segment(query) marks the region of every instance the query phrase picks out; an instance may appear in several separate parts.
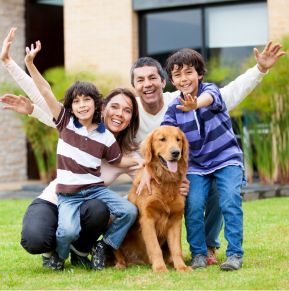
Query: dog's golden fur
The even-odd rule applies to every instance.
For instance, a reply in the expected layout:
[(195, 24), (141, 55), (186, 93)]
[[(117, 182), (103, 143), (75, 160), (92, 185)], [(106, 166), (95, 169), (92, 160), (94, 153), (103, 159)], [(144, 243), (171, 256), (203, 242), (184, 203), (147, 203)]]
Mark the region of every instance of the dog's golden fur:
[[(161, 126), (153, 131), (147, 138), (142, 148), (142, 153), (145, 159), (147, 168), (152, 178), (151, 183), (152, 194), (150, 195), (146, 187), (142, 191), (140, 195), (136, 195), (136, 190), (142, 176), (143, 170), (138, 172), (135, 179), (134, 184), (129, 193), (128, 199), (138, 207), (139, 216), (136, 222), (127, 235), (119, 250), (115, 252), (117, 267), (123, 267), (133, 264), (152, 264), (153, 271), (158, 272), (162, 272), (167, 271), (165, 260), (172, 262), (175, 269), (179, 271), (189, 270), (183, 261), (181, 245), (181, 232), (182, 218), (184, 210), (185, 196), (181, 195), (179, 189), (182, 179), (186, 176), (188, 153), (188, 144), (185, 136), (182, 131), (175, 127), (169, 126)], [(170, 254), (163, 254), (162, 248), (168, 250)]]

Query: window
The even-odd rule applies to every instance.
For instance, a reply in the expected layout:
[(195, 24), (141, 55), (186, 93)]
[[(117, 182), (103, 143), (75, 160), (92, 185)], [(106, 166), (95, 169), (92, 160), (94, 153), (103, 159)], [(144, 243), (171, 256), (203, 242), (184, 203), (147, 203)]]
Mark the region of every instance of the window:
[(236, 65), (240, 64), (243, 60), (252, 54), (252, 48), (256, 46), (262, 46), (267, 42), (268, 34), (267, 3), (258, 1), (244, 4), (218, 5), (189, 6), (185, 9), (165, 10), (161, 10), (149, 12), (144, 12), (140, 16), (140, 55), (153, 57), (159, 60), (163, 64), (168, 55), (173, 51), (181, 48), (188, 47), (192, 48), (202, 53), (206, 59), (216, 57), (221, 65), (234, 63)]
[(197, 50), (200, 50), (202, 46), (201, 27), (201, 9), (188, 9), (186, 10), (181, 10), (166, 12), (149, 13), (145, 16), (146, 30), (146, 41), (147, 45), (144, 49), (144, 55), (148, 55), (157, 59), (163, 63), (171, 52), (184, 47), (193, 47)]
[(231, 63), (237, 64), (252, 54), (253, 47), (258, 46), (263, 46), (267, 41), (268, 36), (267, 19), (267, 8), (265, 3), (255, 3), (251, 4), (234, 5), (217, 7), (205, 8), (205, 26), (206, 46), (208, 57), (218, 57), (220, 64), (227, 65)]

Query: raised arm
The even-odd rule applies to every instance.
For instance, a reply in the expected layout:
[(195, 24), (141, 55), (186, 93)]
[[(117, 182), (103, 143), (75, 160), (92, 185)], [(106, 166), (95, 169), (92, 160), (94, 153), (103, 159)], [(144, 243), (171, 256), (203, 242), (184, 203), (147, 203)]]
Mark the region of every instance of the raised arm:
[(45, 124), (52, 127), (55, 127), (55, 123), (51, 120), (51, 115), (49, 115), (36, 105), (31, 103), (31, 101), (27, 98), (23, 96), (18, 96), (11, 94), (6, 94), (0, 97), (0, 102), (4, 103), (3, 109), (13, 110), (14, 111), (21, 114), (28, 115), (33, 114), (33, 117), (35, 117), (40, 121)]
[(25, 62), (28, 70), (34, 82), (42, 96), (44, 97), (47, 104), (54, 118), (57, 119), (60, 113), (61, 109), (61, 105), (57, 100), (54, 95), (49, 84), (43, 77), (38, 70), (34, 64), (33, 61), (37, 54), (41, 49), (41, 45), (40, 41), (37, 41), (34, 49), (34, 44), (32, 44), (30, 48), (26, 46), (26, 51)]
[[(52, 122), (53, 117), (43, 97), (40, 93), (33, 81), (31, 77), (20, 67), (19, 67), (11, 57), (9, 52), (15, 36), (16, 28), (11, 28), (8, 34), (4, 40), (3, 43), (0, 57), (4, 67), (13, 78), (19, 86), (27, 95), (31, 99), (33, 103), (37, 104), (41, 109), (43, 111), (48, 115), (50, 115), (51, 122), (48, 123), (50, 124), (54, 123)], [(34, 116), (34, 109), (31, 115)]]
[(287, 53), (283, 51), (280, 51), (282, 47), (279, 43), (273, 45), (271, 40), (265, 47), (261, 53), (254, 47), (254, 54), (257, 64), (253, 67), (249, 69), (243, 74), (241, 75), (224, 87), (220, 89), (223, 99), (225, 102), (228, 110), (232, 110), (234, 108), (250, 94), (262, 80), (267, 71), (275, 65), (279, 58)]

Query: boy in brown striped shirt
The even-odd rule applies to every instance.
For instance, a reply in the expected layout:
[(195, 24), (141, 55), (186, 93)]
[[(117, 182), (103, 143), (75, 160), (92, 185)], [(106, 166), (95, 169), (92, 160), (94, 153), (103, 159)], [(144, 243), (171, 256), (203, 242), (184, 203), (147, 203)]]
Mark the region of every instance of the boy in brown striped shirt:
[[(38, 71), (33, 62), (34, 58), (41, 49), (41, 42), (37, 40), (35, 49), (33, 44), (26, 51), (25, 63), (32, 78), (47, 104), (54, 117), (59, 134), (57, 150), (57, 159), (58, 163), (57, 174), (58, 212), (59, 210), (58, 225), (56, 234), (57, 242), (56, 253), (51, 257), (48, 265), (51, 269), (60, 270), (64, 269), (64, 261), (68, 256), (71, 242), (77, 239), (81, 228), (80, 223), (79, 207), (84, 201), (95, 198), (100, 199), (106, 203), (111, 213), (115, 218), (104, 235), (101, 252), (111, 249), (118, 249), (127, 232), (137, 217), (137, 208), (127, 200), (121, 197), (104, 186), (100, 176), (101, 159), (105, 158), (109, 163), (113, 163), (120, 167), (130, 167), (139, 163), (135, 159), (122, 158), (121, 151), (114, 137), (101, 122), (101, 96), (96, 88), (92, 83), (82, 82), (77, 82), (68, 89), (65, 95), (64, 105), (60, 104), (55, 97), (50, 86)], [(96, 269), (103, 269), (105, 265), (105, 257), (101, 253)]]

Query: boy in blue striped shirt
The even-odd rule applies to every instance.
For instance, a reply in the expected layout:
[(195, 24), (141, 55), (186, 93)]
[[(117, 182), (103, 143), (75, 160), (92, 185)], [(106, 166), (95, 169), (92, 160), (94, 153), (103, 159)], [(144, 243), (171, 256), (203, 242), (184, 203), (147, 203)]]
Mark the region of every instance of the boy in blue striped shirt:
[(180, 96), (171, 103), (165, 115), (162, 125), (171, 125), (179, 127), (185, 133), (189, 143), (189, 161), (187, 178), (190, 182), (190, 189), (186, 200), (185, 217), (187, 232), (187, 237), (192, 255), (192, 268), (199, 268), (206, 267), (207, 248), (205, 238), (204, 212), (211, 184), (215, 179), (219, 195), (219, 202), (225, 222), (225, 237), (228, 242), (228, 246), (226, 251), (227, 259), (221, 266), (221, 270), (236, 270), (241, 268), (243, 253), (242, 245), (243, 237), (243, 222), (242, 201), (240, 192), (243, 176), (243, 155), (235, 137), (229, 115), (219, 90), (215, 84), (202, 82), (205, 71), (205, 65), (202, 56), (197, 52), (191, 49), (181, 49), (168, 58), (166, 64), (166, 69), (172, 83), (180, 92)]

